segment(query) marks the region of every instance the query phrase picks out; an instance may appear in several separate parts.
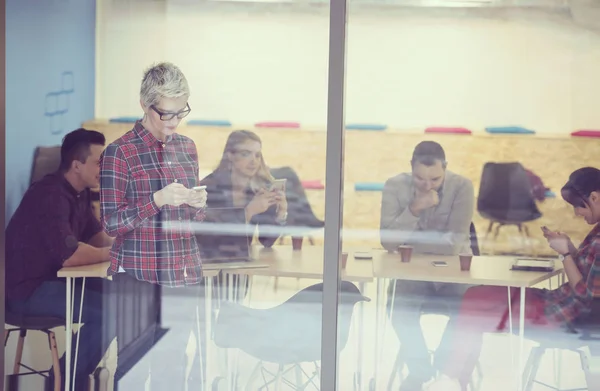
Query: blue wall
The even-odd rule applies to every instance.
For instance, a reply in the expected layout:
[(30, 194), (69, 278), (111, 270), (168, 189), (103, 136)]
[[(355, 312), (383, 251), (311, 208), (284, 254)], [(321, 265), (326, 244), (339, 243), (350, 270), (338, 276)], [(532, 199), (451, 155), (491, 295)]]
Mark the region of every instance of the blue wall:
[(82, 122), (94, 117), (95, 51), (96, 0), (6, 0), (6, 209), (7, 221), (12, 215), (29, 184), (33, 153), (36, 146), (61, 144), (63, 135), (81, 126)]

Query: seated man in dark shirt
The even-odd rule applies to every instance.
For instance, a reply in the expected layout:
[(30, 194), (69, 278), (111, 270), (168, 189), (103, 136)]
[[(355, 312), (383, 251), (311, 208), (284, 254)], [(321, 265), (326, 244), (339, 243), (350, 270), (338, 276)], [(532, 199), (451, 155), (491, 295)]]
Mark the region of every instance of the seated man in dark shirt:
[[(57, 278), (57, 273), (63, 266), (77, 266), (109, 261), (109, 250), (113, 240), (103, 232), (100, 223), (93, 214), (90, 199), (90, 188), (99, 187), (99, 159), (105, 143), (105, 138), (100, 132), (78, 129), (66, 135), (61, 148), (61, 161), (59, 171), (48, 175), (31, 185), (11, 219), (6, 230), (6, 308), (14, 313), (32, 316), (65, 317), (66, 284), (64, 279)], [(107, 330), (107, 322), (103, 322), (102, 292), (86, 287), (82, 317), (83, 325), (80, 329), (80, 341), (75, 390), (87, 390), (88, 375), (94, 370), (114, 337), (114, 332)], [(81, 286), (75, 288), (74, 319), (79, 319), (81, 290)], [(61, 371), (64, 380), (65, 356), (61, 360)]]

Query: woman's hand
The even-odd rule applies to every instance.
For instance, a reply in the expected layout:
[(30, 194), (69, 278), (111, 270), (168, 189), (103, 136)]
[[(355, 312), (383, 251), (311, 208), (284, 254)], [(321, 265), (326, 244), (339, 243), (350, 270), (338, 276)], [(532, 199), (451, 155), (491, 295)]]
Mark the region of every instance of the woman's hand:
[(246, 207), (246, 218), (248, 222), (255, 215), (263, 213), (278, 202), (275, 192), (271, 192), (264, 189), (259, 189), (255, 194), (253, 198), (250, 202)]
[(286, 215), (287, 214), (288, 206), (287, 199), (284, 191), (279, 190), (275, 190), (277, 207), (277, 216), (279, 219), (283, 219)]
[(206, 206), (207, 198), (207, 193), (206, 189), (198, 190), (189, 189), (189, 198), (187, 204), (193, 207), (198, 209), (203, 208)]
[(549, 246), (555, 251), (559, 254), (563, 255), (569, 253), (571, 253), (576, 249), (568, 235), (564, 234), (566, 233), (544, 230), (544, 236), (548, 241)]

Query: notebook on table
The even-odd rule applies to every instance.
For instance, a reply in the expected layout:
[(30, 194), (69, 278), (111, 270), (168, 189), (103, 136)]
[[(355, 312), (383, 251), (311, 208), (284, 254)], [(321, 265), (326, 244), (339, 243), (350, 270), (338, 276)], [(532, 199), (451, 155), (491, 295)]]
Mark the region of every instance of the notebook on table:
[(549, 272), (554, 270), (554, 259), (532, 258), (517, 258), (513, 264), (511, 269), (513, 270), (534, 271)]

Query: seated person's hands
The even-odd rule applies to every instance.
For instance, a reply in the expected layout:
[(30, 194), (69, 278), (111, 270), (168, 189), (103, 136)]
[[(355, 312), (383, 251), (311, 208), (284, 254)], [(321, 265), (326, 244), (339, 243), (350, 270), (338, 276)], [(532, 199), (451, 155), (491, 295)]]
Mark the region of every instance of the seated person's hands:
[(410, 207), (410, 211), (417, 217), (422, 211), (437, 206), (439, 203), (439, 196), (437, 191), (433, 189), (424, 193), (417, 192), (413, 201)]
[(202, 208), (206, 206), (207, 198), (207, 193), (206, 189), (197, 190), (189, 189), (188, 188), (189, 193), (189, 197), (187, 203), (189, 205), (193, 207), (198, 209)]
[(555, 231), (550, 231), (547, 227), (542, 227), (543, 235), (547, 240), (550, 247), (559, 254), (563, 255), (568, 253), (572, 253), (576, 252), (576, 249), (568, 235), (564, 233)]
[(248, 221), (255, 215), (263, 213), (271, 207), (279, 202), (276, 192), (269, 191), (265, 189), (259, 189), (256, 193), (246, 208), (246, 217)]
[(283, 216), (287, 213), (288, 205), (286, 196), (284, 191), (280, 190), (275, 190), (271, 191), (275, 194), (275, 198), (277, 206), (278, 217), (282, 217)]

